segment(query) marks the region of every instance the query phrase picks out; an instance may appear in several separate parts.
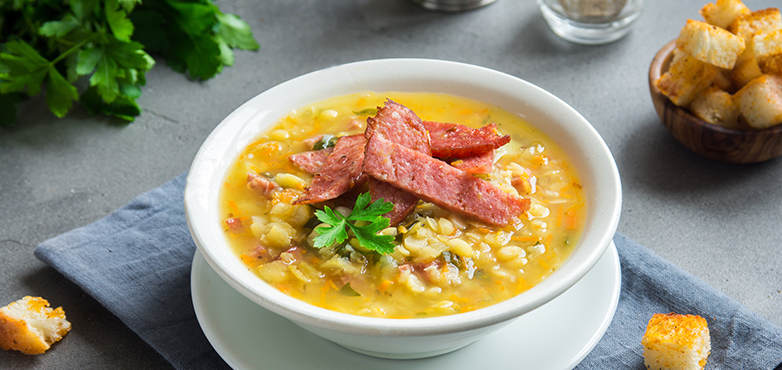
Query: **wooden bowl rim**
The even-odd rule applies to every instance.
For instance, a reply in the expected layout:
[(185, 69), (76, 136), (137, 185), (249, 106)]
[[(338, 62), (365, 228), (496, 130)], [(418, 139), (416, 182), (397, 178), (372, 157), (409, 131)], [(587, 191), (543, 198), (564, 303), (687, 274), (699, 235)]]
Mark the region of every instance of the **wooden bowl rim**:
[(686, 122), (691, 125), (697, 126), (704, 130), (714, 131), (724, 135), (739, 136), (751, 138), (758, 137), (768, 137), (782, 135), (782, 124), (762, 129), (740, 129), (728, 128), (704, 121), (690, 113), (687, 109), (673, 104), (658, 88), (655, 83), (668, 69), (673, 56), (673, 52), (676, 48), (676, 38), (662, 47), (654, 57), (650, 66), (649, 75), (650, 89), (652, 92), (652, 98), (664, 102), (664, 109), (672, 109), (678, 115), (686, 118)]

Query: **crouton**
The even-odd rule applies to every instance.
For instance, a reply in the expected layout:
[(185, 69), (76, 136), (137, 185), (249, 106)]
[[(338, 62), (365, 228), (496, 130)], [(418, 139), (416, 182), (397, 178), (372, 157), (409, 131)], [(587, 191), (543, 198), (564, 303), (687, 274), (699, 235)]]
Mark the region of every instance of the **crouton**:
[(670, 313), (668, 314), (654, 314), (648, 323), (642, 342), (644, 349), (644, 362), (647, 370), (696, 370), (703, 369), (706, 364), (711, 347), (708, 326), (705, 319), (696, 315), (683, 315)]
[(27, 296), (0, 309), (0, 348), (7, 350), (16, 350), (28, 354), (41, 354), (50, 348), (52, 344), (58, 341), (69, 332), (71, 325), (66, 319), (63, 309), (59, 307), (55, 309), (49, 308), (49, 302), (43, 298)]
[(755, 58), (751, 58), (737, 63), (737, 65), (731, 70), (730, 77), (734, 85), (740, 88), (744, 86), (752, 80), (759, 77), (763, 74)]
[(750, 82), (735, 94), (741, 112), (746, 121), (751, 127), (760, 129), (770, 127), (782, 123), (782, 77), (773, 75), (764, 74)]
[(718, 68), (710, 64), (698, 60), (692, 56), (688, 55), (671, 64), (669, 68), (656, 82), (658, 89), (674, 103), (679, 106), (686, 106), (695, 98), (697, 94), (709, 87), (719, 72)]
[(737, 90), (734, 86), (731, 78), (731, 74), (729, 70), (720, 69), (713, 81), (713, 86), (715, 86), (722, 90), (726, 91), (731, 93)]
[(747, 44), (755, 34), (769, 33), (782, 28), (782, 15), (777, 8), (768, 8), (741, 15), (734, 20), (727, 30), (744, 39)]
[(700, 94), (690, 103), (689, 108), (692, 114), (707, 122), (729, 128), (737, 128), (740, 111), (738, 106), (731, 95), (715, 86), (712, 86)]
[(739, 54), (743, 52), (745, 48), (745, 43), (743, 39), (731, 33), (726, 30), (701, 21), (687, 20), (686, 25), (683, 27), (677, 40), (677, 47), (691, 55), (697, 59), (721, 68), (732, 69)]
[(760, 70), (764, 73), (782, 75), (782, 29), (781, 29), (768, 33), (758, 34), (753, 37), (753, 47)]
[(756, 35), (765, 33), (769, 33), (782, 28), (782, 16), (777, 8), (769, 8), (738, 16), (728, 28), (729, 31), (742, 38), (745, 43), (745, 51), (738, 58), (738, 63), (755, 58), (754, 48), (752, 38)]
[(738, 16), (752, 12), (741, 0), (718, 0), (714, 3), (707, 3), (700, 11), (700, 13), (706, 22), (712, 25), (726, 29)]
[(673, 64), (680, 60), (689, 55), (689, 54), (680, 49), (676, 48), (673, 51), (673, 56), (670, 63)]

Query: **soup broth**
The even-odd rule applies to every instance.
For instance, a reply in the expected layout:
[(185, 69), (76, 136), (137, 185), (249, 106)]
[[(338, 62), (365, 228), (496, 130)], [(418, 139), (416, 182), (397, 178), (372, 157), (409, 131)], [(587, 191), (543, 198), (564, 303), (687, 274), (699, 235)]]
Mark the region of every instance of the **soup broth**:
[[(438, 316), (471, 311), (507, 300), (533, 287), (555, 271), (570, 254), (580, 238), (586, 215), (586, 201), (577, 176), (563, 152), (554, 142), (521, 118), (489, 104), (445, 94), (388, 92), (384, 93), (366, 92), (337, 97), (292, 111), (263, 133), (242, 152), (228, 170), (220, 196), (221, 217), (228, 242), (247, 268), (284, 293), (320, 307), (350, 314), (389, 318), (413, 318)], [(508, 226), (493, 226), (423, 201), (398, 225), (389, 227), (379, 233), (394, 236), (394, 252), (384, 255), (364, 249), (352, 235), (344, 243), (314, 249), (315, 227), (323, 226), (313, 213), (323, 205), (292, 205), (311, 183), (313, 176), (292, 164), (289, 155), (313, 150), (313, 143), (322, 135), (346, 136), (364, 133), (368, 119), (388, 98), (407, 107), (425, 121), (448, 122), (479, 128), (494, 122), (502, 133), (511, 135), (511, 142), (496, 150), (492, 173), (478, 176), (504, 191), (531, 200), (530, 209)], [(343, 215), (351, 213), (351, 203), (335, 201), (328, 205)], [(258, 178), (261, 183), (270, 185), (260, 191), (249, 183)]]

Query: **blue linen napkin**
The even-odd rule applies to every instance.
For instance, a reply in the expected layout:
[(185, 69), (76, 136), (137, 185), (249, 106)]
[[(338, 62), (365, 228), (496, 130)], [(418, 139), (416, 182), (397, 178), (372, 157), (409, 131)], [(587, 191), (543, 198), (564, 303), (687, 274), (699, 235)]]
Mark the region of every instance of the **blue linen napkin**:
[[(114, 314), (178, 369), (219, 369), (228, 367), (210, 345), (200, 328), (195, 316), (190, 293), (190, 271), (195, 248), (187, 227), (183, 203), (185, 173), (158, 188), (141, 195), (110, 215), (88, 226), (74, 230), (46, 241), (36, 248), (35, 256), (69, 278)], [(617, 233), (614, 239), (621, 261), (622, 283), (619, 305), (605, 336), (576, 369), (644, 369), (641, 341), (647, 323), (652, 314), (674, 312), (701, 315), (707, 320), (711, 332), (712, 350), (706, 369), (782, 369), (782, 330), (715, 289), (659, 257), (648, 249)]]

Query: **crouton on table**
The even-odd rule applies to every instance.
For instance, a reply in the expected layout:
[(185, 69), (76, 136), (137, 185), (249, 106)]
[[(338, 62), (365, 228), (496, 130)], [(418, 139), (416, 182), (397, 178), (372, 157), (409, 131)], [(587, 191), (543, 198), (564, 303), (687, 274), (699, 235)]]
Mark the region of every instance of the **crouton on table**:
[(685, 315), (671, 313), (667, 314), (654, 314), (650, 320), (642, 340), (644, 351), (644, 362), (647, 370), (699, 370), (704, 368), (711, 348), (708, 326), (705, 319), (696, 315)]

